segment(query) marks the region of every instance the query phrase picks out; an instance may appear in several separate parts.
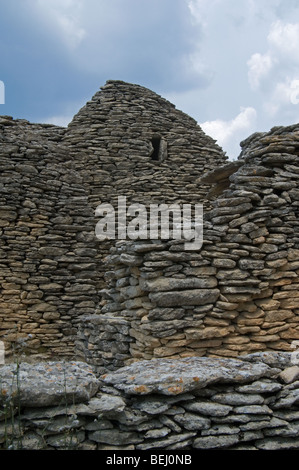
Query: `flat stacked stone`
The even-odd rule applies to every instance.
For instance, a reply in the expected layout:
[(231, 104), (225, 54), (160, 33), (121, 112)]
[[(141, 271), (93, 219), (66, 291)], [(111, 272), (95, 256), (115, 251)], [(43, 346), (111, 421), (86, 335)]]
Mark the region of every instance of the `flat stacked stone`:
[(298, 449), (299, 403), (298, 367), (293, 365), (289, 353), (258, 353), (244, 357), (242, 360), (225, 358), (188, 358), (179, 360), (161, 359), (140, 362), (97, 378), (85, 363), (50, 362), (32, 365), (24, 363), (0, 367), (1, 378), (0, 387), (1, 406), (0, 419), (0, 449), (47, 450), (126, 450), (141, 451), (188, 451), (197, 450), (287, 450)]
[(298, 190), (299, 169), (298, 165), (299, 129), (297, 125), (287, 128), (277, 128), (266, 134), (256, 135), (243, 144), (243, 150), (237, 164), (228, 164), (203, 176), (198, 182), (226, 182), (227, 189), (212, 202), (212, 209), (205, 212), (202, 249), (195, 251), (185, 250), (184, 240), (130, 241), (116, 243), (107, 260), (108, 282), (110, 287), (106, 292), (106, 303), (99, 309), (99, 313), (122, 317), (131, 323), (130, 335), (135, 340), (128, 344), (133, 360), (167, 357), (206, 356), (235, 357), (257, 351), (293, 351), (299, 339), (299, 325), (298, 321), (299, 305), (298, 289), (299, 285)]
[[(206, 135), (192, 118), (175, 109), (174, 105), (146, 88), (117, 81), (109, 81), (79, 112), (67, 128), (37, 124), (7, 116), (0, 116), (0, 280), (2, 289), (0, 295), (0, 340), (4, 342), (7, 355), (24, 353), (41, 357), (73, 357), (80, 317), (92, 315), (103, 299), (100, 290), (105, 287), (103, 259), (108, 253), (115, 240), (104, 243), (97, 240), (95, 234), (96, 222), (95, 209), (101, 202), (117, 205), (118, 196), (126, 196), (128, 200), (140, 203), (189, 201), (195, 198), (201, 200), (205, 191), (204, 187), (197, 195), (195, 177), (225, 162), (226, 157), (215, 141)], [(161, 151), (152, 159), (157, 142)]]

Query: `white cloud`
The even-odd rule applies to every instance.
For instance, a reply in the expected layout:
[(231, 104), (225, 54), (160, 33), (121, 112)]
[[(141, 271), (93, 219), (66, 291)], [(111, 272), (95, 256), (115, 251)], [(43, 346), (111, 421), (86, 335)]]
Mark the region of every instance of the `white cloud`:
[(70, 116), (59, 115), (61, 116), (54, 116), (42, 118), (39, 122), (47, 124), (52, 124), (57, 126), (66, 127), (67, 127), (70, 122), (71, 122), (73, 118), (73, 114), (72, 116), (68, 115)]
[[(299, 23), (285, 23), (280, 20), (272, 23), (267, 37), (268, 50), (264, 55), (258, 52), (253, 54), (247, 62), (248, 70), (248, 80), (251, 87), (255, 92), (265, 83), (270, 91), (273, 87), (277, 88), (280, 95), (282, 91), (282, 84), (293, 80), (299, 77), (299, 57), (298, 53), (299, 47)], [(293, 74), (298, 76), (293, 76), (291, 80), (288, 77)]]
[(299, 23), (285, 23), (280, 20), (272, 24), (268, 37), (269, 46), (274, 49), (274, 53), (281, 55), (285, 58), (289, 58), (293, 62), (298, 62), (299, 60), (298, 54), (299, 44)]
[(218, 0), (188, 0), (188, 7), (191, 13), (194, 22), (197, 23), (206, 24), (206, 19), (210, 10), (214, 8), (215, 4), (216, 4), (220, 1)]
[(247, 63), (248, 69), (248, 80), (252, 90), (259, 93), (260, 106), (264, 116), (264, 121), (268, 120), (275, 125), (284, 123), (286, 124), (297, 122), (298, 118), (298, 108), (299, 98), (299, 22), (282, 21), (281, 19), (271, 23), (267, 36), (267, 51), (263, 54), (258, 52), (252, 55), (250, 59)]
[(276, 84), (270, 96), (270, 99), (264, 103), (264, 109), (270, 116), (275, 117), (283, 109), (285, 110), (292, 109), (290, 105), (299, 105), (299, 80), (287, 77), (285, 80)]
[(35, 0), (37, 6), (41, 15), (48, 24), (56, 29), (63, 39), (66, 45), (72, 49), (76, 48), (87, 34), (85, 29), (81, 25), (80, 17), (83, 5), (81, 0)]
[(205, 122), (200, 124), (201, 127), (205, 133), (215, 139), (220, 146), (225, 150), (230, 158), (236, 158), (240, 152), (239, 142), (249, 135), (253, 131), (256, 120), (257, 114), (256, 110), (250, 106), (246, 108), (241, 108), (240, 112), (234, 119), (227, 121), (218, 119), (218, 120)]
[(249, 69), (248, 74), (249, 83), (252, 89), (256, 91), (259, 87), (262, 78), (266, 77), (269, 73), (273, 66), (276, 61), (270, 54), (265, 54), (263, 55), (259, 53), (254, 53), (251, 57), (247, 64)]
[[(46, 94), (51, 87), (49, 112), (43, 107), (48, 122), (66, 125), (73, 114), (66, 104), (82, 94), (84, 98), (92, 87), (98, 88), (108, 79), (119, 79), (146, 86), (169, 99), (199, 122), (203, 122), (209, 133), (216, 138), (232, 157), (237, 154), (239, 142), (251, 132), (258, 117), (257, 130), (266, 130), (275, 125), (283, 125), (295, 120), (297, 107), (289, 102), (295, 90), (291, 87), (299, 77), (299, 0), (269, 0), (265, 2), (250, 0), (162, 0), (26, 0), (20, 3), (19, 20), (14, 26), (12, 38), (27, 35), (29, 42), (24, 44), (32, 62), (36, 67), (31, 75), (41, 82), (40, 88)], [(25, 26), (17, 36), (19, 23)], [(16, 11), (10, 6), (12, 19)], [(30, 42), (30, 29), (35, 33)], [(10, 59), (11, 63), (24, 62)]]

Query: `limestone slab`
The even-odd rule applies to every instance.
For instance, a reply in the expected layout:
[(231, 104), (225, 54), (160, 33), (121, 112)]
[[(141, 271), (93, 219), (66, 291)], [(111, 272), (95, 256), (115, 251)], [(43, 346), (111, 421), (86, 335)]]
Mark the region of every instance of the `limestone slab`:
[(80, 362), (48, 362), (35, 364), (24, 363), (7, 365), (0, 367), (0, 399), (2, 403), (8, 399), (12, 399), (24, 406), (29, 408), (38, 407), (51, 406), (84, 402), (89, 400), (97, 393), (99, 386), (99, 382), (88, 365)]
[(271, 375), (271, 368), (264, 364), (260, 363), (251, 363), (235, 359), (219, 359), (204, 357), (191, 357), (183, 359), (179, 359), (175, 361), (164, 359), (155, 359), (148, 361), (140, 361), (111, 373), (101, 376), (101, 380), (106, 384), (113, 385), (116, 389), (121, 390), (130, 395), (146, 395), (152, 393), (159, 393), (165, 395), (177, 395), (182, 393), (204, 388), (211, 384), (228, 382), (240, 384), (253, 381)]

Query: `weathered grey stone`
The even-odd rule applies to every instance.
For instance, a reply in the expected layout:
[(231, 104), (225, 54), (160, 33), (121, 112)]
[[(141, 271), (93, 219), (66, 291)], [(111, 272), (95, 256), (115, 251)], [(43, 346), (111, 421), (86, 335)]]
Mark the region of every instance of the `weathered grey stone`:
[(87, 401), (95, 395), (99, 387), (99, 382), (88, 365), (80, 362), (67, 363), (61, 362), (50, 362), (46, 363), (32, 364), (26, 363), (6, 365), (0, 368), (0, 376), (1, 398), (2, 404), (7, 399), (12, 399), (24, 406), (31, 408), (36, 407), (52, 406), (63, 404), (81, 402)]
[(239, 265), (240, 269), (246, 270), (249, 269), (263, 269), (264, 267), (264, 261), (248, 259), (242, 259), (239, 261)]
[(183, 441), (170, 445), (165, 448), (165, 450), (169, 451), (170, 450), (177, 450), (190, 449), (192, 445), (192, 438), (191, 440), (190, 438)]
[(265, 379), (263, 380), (257, 381), (247, 385), (243, 385), (236, 388), (236, 392), (237, 391), (241, 393), (273, 393), (280, 391), (282, 389), (282, 385), (273, 380), (274, 381), (269, 381)]
[(148, 361), (143, 361), (135, 363), (111, 374), (107, 374), (101, 377), (104, 383), (113, 385), (116, 389), (123, 390), (125, 393), (135, 395), (146, 395), (150, 393), (161, 393), (167, 395), (175, 395), (203, 388), (211, 384), (218, 383), (222, 383), (227, 381), (241, 383), (267, 376), (272, 371), (269, 367), (263, 364), (252, 364), (238, 360), (228, 359), (223, 359), (199, 358), (195, 357), (175, 361), (159, 359)]
[(59, 434), (75, 432), (77, 428), (80, 428), (86, 424), (85, 419), (81, 417), (79, 418), (76, 416), (64, 416), (58, 417), (50, 421), (41, 419), (42, 420), (35, 420), (31, 422), (31, 425), (34, 425), (36, 429), (40, 429), (44, 436), (54, 434)]
[(133, 266), (138, 266), (142, 264), (142, 258), (137, 256), (135, 256), (128, 254), (123, 253), (123, 254), (120, 255), (120, 260), (124, 265)]
[(185, 310), (180, 308), (157, 308), (150, 311), (148, 315), (148, 319), (152, 321), (157, 320), (163, 321), (163, 320), (167, 321), (172, 320), (179, 319), (183, 318), (185, 314)]
[(143, 438), (139, 437), (138, 433), (132, 432), (122, 432), (116, 429), (109, 430), (104, 430), (92, 432), (89, 433), (89, 439), (96, 442), (101, 443), (120, 446), (124, 445), (133, 444), (137, 444), (143, 442)]
[(189, 306), (210, 304), (216, 302), (221, 292), (217, 289), (193, 289), (195, 290), (174, 291), (168, 292), (150, 293), (149, 298), (153, 303), (160, 307), (172, 307), (185, 305)]
[(226, 180), (227, 179), (234, 173), (243, 165), (243, 161), (234, 161), (222, 166), (221, 168), (213, 170), (209, 172), (198, 180), (198, 183), (214, 183), (220, 181)]
[(254, 414), (256, 415), (261, 414), (265, 414), (272, 415), (273, 413), (273, 411), (266, 405), (246, 405), (244, 406), (236, 406), (234, 410), (236, 413), (245, 414)]
[(237, 414), (233, 413), (235, 414), (231, 414), (225, 417), (217, 417), (217, 423), (228, 424), (237, 424), (235, 425), (247, 423), (251, 421), (252, 417), (244, 414)]
[(46, 419), (52, 420), (54, 418), (59, 416), (63, 416), (76, 415), (82, 404), (74, 405), (68, 405), (62, 404), (61, 406), (47, 407), (27, 408), (23, 410), (22, 414), (25, 420)]
[(284, 369), (291, 365), (291, 353), (287, 352), (266, 351), (258, 352), (244, 356), (243, 355), (241, 359), (252, 363), (259, 363), (261, 362), (266, 364), (275, 369), (277, 369), (277, 373), (280, 373), (279, 369)]
[(294, 411), (296, 410), (289, 411), (286, 409), (284, 410), (275, 410), (274, 413), (275, 416), (283, 420), (289, 421), (291, 422), (295, 420), (299, 420), (299, 411)]
[(210, 401), (211, 402), (199, 401), (193, 401), (192, 403), (188, 403), (184, 404), (184, 408), (189, 411), (197, 412), (203, 415), (217, 417), (227, 416), (233, 409), (233, 407)]
[(240, 426), (240, 430), (242, 431), (246, 431), (261, 430), (269, 428), (280, 428), (284, 426), (288, 426), (288, 422), (274, 417), (267, 421), (254, 421), (248, 422), (245, 424), (241, 424)]
[(135, 409), (126, 408), (125, 410), (120, 413), (117, 414), (117, 416), (112, 414), (107, 416), (111, 419), (116, 418), (118, 422), (125, 426), (132, 427), (137, 427), (137, 430), (148, 428), (149, 424), (148, 423), (148, 415), (145, 413)]
[(89, 401), (87, 405), (83, 404), (78, 406), (76, 411), (78, 414), (91, 415), (89, 416), (102, 415), (110, 414), (108, 415), (110, 416), (115, 413), (119, 413), (123, 411), (126, 405), (125, 401), (121, 397), (108, 395), (109, 394), (101, 394), (99, 398), (93, 398)]
[[(199, 449), (238, 449), (242, 443), (257, 446), (261, 442), (261, 448), (274, 448), (293, 449), (297, 448), (298, 425), (299, 421), (292, 398), (298, 390), (299, 381), (288, 384), (281, 384), (278, 377), (267, 378), (270, 367), (266, 367), (263, 378), (255, 378), (261, 364), (238, 360), (210, 358), (203, 357), (184, 360), (159, 360), (159, 375), (164, 368), (165, 378), (169, 378), (169, 369), (172, 373), (185, 372), (186, 376), (179, 376), (179, 384), (186, 383), (187, 374), (190, 382), (194, 377), (192, 372), (195, 367), (209, 378), (213, 382), (206, 381), (206, 388), (195, 388), (192, 394), (176, 390), (176, 394), (168, 395), (161, 389), (156, 388), (150, 393), (137, 395), (126, 390), (118, 392), (117, 383), (102, 387), (107, 391), (100, 391), (86, 402), (68, 405), (27, 408), (14, 418), (14, 425), (8, 415), (2, 425), (0, 413), (0, 449), (17, 427), (20, 435), (9, 442), (14, 446), (24, 438), (24, 448), (86, 449), (97, 450), (109, 449), (114, 450), (125, 448), (144, 450), (164, 449), (169, 450), (192, 448)], [(140, 371), (150, 373), (153, 379), (153, 371), (144, 369), (146, 364), (151, 363), (157, 369), (156, 361), (145, 361), (134, 364)], [(127, 367), (128, 381), (135, 380), (137, 369), (132, 376), (132, 367)], [(289, 400), (288, 404), (284, 403), (277, 408), (277, 403), (283, 400)], [(249, 402), (258, 403), (265, 400), (265, 404), (238, 404)], [(222, 376), (215, 376), (215, 370), (221, 370)], [(231, 403), (230, 405), (219, 403), (219, 400)], [(35, 436), (42, 436), (42, 442)], [(105, 375), (100, 382), (105, 381)], [(256, 389), (261, 389), (258, 395)]]
[(150, 397), (145, 401), (140, 402), (136, 402), (133, 404), (133, 408), (135, 408), (143, 412), (145, 412), (151, 415), (161, 414), (169, 409), (171, 405), (167, 401), (163, 401), (156, 399), (152, 397)]
[(158, 445), (154, 442), (149, 443), (139, 444), (136, 447), (137, 450), (143, 450), (158, 449), (162, 448), (163, 449), (169, 446), (188, 440), (193, 437), (196, 436), (196, 433), (180, 433), (180, 434), (169, 436), (168, 438), (159, 440)]
[(256, 431), (247, 431), (243, 433), (242, 434), (241, 441), (244, 442), (252, 441), (255, 444), (258, 440), (263, 439), (263, 432), (259, 430), (254, 430)]
[(284, 408), (288, 408), (296, 404), (299, 400), (299, 389), (294, 389), (296, 390), (285, 391), (287, 392), (281, 392), (278, 396), (278, 398), (277, 402), (273, 405), (274, 409)]
[(220, 440), (222, 435), (230, 435), (239, 434), (241, 429), (237, 426), (228, 425), (222, 424), (213, 425), (205, 430), (201, 431), (201, 436), (212, 436), (212, 435), (216, 436), (220, 436)]
[(277, 437), (279, 438), (268, 438), (258, 441), (255, 443), (256, 447), (260, 450), (266, 450), (270, 451), (279, 450), (289, 450), (298, 449), (299, 447), (299, 439), (295, 439), (281, 438)]
[(175, 421), (171, 419), (167, 416), (165, 415), (161, 415), (159, 418), (161, 422), (162, 423), (170, 429), (175, 432), (178, 433), (182, 431), (182, 429)]
[(77, 448), (80, 443), (84, 441), (85, 437), (85, 435), (84, 431), (77, 431), (72, 434), (67, 433), (64, 435), (56, 434), (58, 435), (48, 436), (47, 439), (47, 443), (49, 446), (63, 450), (72, 450)]
[(209, 419), (201, 417), (193, 413), (186, 412), (185, 414), (175, 416), (174, 418), (177, 423), (181, 426), (190, 431), (197, 430), (209, 429), (211, 423)]
[(263, 404), (264, 402), (264, 398), (260, 395), (236, 393), (226, 394), (227, 393), (223, 394), (217, 394), (212, 397), (212, 400), (221, 403), (228, 405), (236, 406), (245, 405), (256, 405)]
[(169, 428), (165, 427), (158, 429), (150, 430), (145, 433), (145, 438), (148, 439), (158, 439), (162, 438), (166, 436), (171, 432)]
[(265, 429), (264, 433), (265, 437), (271, 436), (288, 437), (296, 437), (298, 436), (299, 426), (299, 422), (297, 421), (298, 422), (287, 423), (285, 424), (287, 425), (282, 428), (277, 428)]
[(159, 292), (176, 290), (201, 289), (213, 288), (217, 287), (217, 280), (212, 278), (196, 278), (192, 277), (184, 279), (177, 278), (171, 277), (173, 278), (158, 278), (153, 280), (149, 280), (141, 282), (141, 286), (143, 290), (153, 292)]
[(239, 436), (237, 435), (223, 435), (220, 440), (218, 436), (213, 436), (201, 437), (197, 439), (194, 440), (193, 445), (194, 449), (205, 450), (214, 449), (229, 448), (238, 443), (239, 441)]
[(220, 258), (218, 259), (214, 259), (213, 262), (213, 266), (217, 267), (218, 268), (222, 268), (231, 269), (236, 267), (236, 263), (234, 260), (230, 259), (224, 259)]
[(84, 428), (87, 431), (98, 431), (102, 430), (113, 429), (113, 424), (109, 421), (102, 418), (96, 418), (91, 422), (86, 424)]
[[(35, 433), (31, 432), (32, 433), (27, 433), (21, 440), (21, 446), (22, 450), (28, 451), (37, 450), (44, 450), (45, 443), (43, 437)], [(18, 445), (17, 444), (16, 449), (18, 449)]]

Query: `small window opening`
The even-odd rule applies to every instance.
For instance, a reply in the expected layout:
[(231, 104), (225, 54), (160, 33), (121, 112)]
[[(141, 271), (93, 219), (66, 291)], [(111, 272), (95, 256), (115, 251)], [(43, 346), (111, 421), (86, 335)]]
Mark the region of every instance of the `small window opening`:
[(151, 141), (153, 147), (153, 151), (151, 155), (151, 159), (155, 161), (160, 161), (161, 159), (161, 154), (160, 149), (161, 151), (161, 137), (159, 136), (154, 136)]

